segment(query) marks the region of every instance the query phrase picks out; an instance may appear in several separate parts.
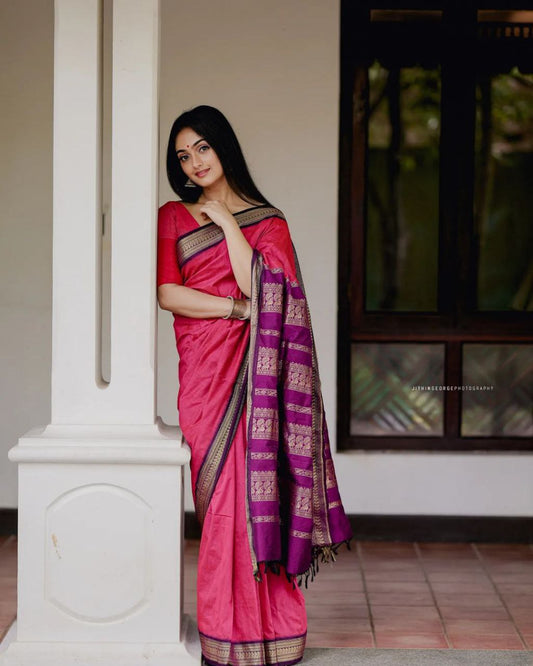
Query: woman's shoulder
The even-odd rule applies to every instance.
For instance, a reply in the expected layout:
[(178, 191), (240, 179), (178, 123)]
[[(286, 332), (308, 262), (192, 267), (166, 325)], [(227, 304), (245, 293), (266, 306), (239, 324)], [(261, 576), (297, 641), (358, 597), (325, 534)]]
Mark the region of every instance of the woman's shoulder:
[(166, 236), (176, 238), (190, 230), (193, 218), (185, 205), (183, 201), (170, 200), (159, 207), (158, 216), (158, 232), (160, 237)]
[(286, 218), (284, 214), (280, 209), (275, 206), (271, 204), (265, 204), (261, 206), (260, 205), (259, 209), (263, 208), (265, 215), (265, 219), (278, 219), (282, 220), (286, 222)]
[(170, 200), (165, 203), (159, 207), (159, 212), (165, 214), (171, 214), (175, 215), (175, 214), (180, 212), (184, 207), (184, 202), (176, 200)]

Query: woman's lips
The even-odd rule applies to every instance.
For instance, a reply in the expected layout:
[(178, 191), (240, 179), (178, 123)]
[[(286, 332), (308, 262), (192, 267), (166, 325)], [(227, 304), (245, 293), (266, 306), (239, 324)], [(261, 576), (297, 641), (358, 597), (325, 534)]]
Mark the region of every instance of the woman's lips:
[(196, 173), (195, 175), (196, 177), (201, 178), (205, 176), (208, 173), (209, 169), (210, 168), (203, 170)]

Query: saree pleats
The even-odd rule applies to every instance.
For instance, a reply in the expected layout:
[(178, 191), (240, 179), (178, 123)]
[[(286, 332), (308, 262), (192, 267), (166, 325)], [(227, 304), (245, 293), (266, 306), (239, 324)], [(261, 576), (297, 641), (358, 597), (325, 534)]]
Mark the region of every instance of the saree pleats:
[(198, 563), (197, 596), (198, 625), (203, 654), (208, 664), (218, 665), (249, 666), (277, 665), (297, 663), (302, 657), (305, 643), (306, 627), (305, 601), (299, 588), (290, 583), (285, 575), (277, 575), (269, 571), (263, 574), (261, 583), (256, 582), (252, 574), (252, 564), (248, 543), (244, 500), (245, 486), (246, 414), (243, 413), (204, 520)]

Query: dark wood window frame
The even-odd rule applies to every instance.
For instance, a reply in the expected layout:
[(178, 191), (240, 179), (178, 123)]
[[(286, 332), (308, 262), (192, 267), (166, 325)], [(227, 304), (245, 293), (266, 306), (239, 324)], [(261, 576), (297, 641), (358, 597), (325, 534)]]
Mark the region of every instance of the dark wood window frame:
[[(341, 1), (341, 78), (339, 168), (338, 356), (337, 375), (338, 380), (337, 437), (339, 450), (462, 450), (533, 451), (533, 440), (517, 437), (460, 437), (461, 391), (446, 391), (444, 397), (444, 436), (350, 436), (350, 351), (352, 342), (439, 342), (445, 344), (446, 357), (444, 383), (448, 385), (462, 385), (462, 343), (530, 344), (533, 340), (533, 318), (531, 313), (475, 311), (475, 246), (473, 239), (475, 96), (476, 65), (483, 57), (483, 41), (478, 38), (477, 9), (506, 9), (496, 2), (475, 6), (468, 3), (409, 3), (413, 10), (443, 10), (434, 35), (428, 22), (427, 44), (438, 51), (442, 78), (442, 125), (440, 157), (439, 210), (439, 289), (437, 313), (366, 312), (364, 308), (365, 280), (365, 183), (368, 148), (366, 139), (367, 85), (366, 69), (369, 65), (378, 30), (398, 30), (393, 24), (371, 25), (370, 9), (402, 9), (406, 3)], [(502, 60), (516, 57), (516, 45), (502, 39), (497, 49)], [(406, 49), (410, 49), (409, 24), (401, 25)], [(531, 59), (533, 39), (522, 46), (526, 58)], [(514, 9), (530, 9), (527, 3), (513, 3)], [(446, 45), (446, 40), (453, 40), (453, 49)]]

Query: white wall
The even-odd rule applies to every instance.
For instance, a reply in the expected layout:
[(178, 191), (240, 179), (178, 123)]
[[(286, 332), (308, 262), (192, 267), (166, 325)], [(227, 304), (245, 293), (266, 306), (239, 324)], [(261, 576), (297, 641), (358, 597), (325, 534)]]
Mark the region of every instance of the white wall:
[[(172, 121), (183, 110), (199, 104), (212, 104), (225, 112), (235, 128), (260, 189), (286, 213), (299, 255), (312, 310), (327, 415), (334, 441), (336, 342), (337, 194), (339, 2), (332, 0), (273, 0), (267, 2), (195, 0), (162, 0), (161, 139), (160, 203), (174, 197), (166, 181), (165, 164), (166, 141)], [(0, 128), (9, 151), (22, 154), (20, 172), (39, 154), (43, 181), (30, 198), (24, 181), (15, 189), (20, 175), (17, 166), (2, 178), (4, 210), (12, 209), (12, 219), (4, 218), (10, 249), (4, 251), (16, 272), (7, 273), (5, 260), (0, 265), (2, 306), (8, 316), (2, 337), (2, 353), (10, 352), (2, 366), (2, 395), (9, 392), (7, 418), (1, 423), (0, 506), (16, 506), (14, 467), (5, 462), (5, 454), (20, 432), (48, 420), (51, 200), (50, 190), (52, 2), (24, 0), (23, 7), (5, 0), (9, 22), (1, 21), (8, 38), (6, 60), (15, 68), (1, 89), (10, 93), (11, 120)], [(531, 515), (533, 508), (533, 455), (476, 454), (360, 453), (336, 454), (337, 469), (345, 506), (350, 513), (375, 513), (461, 515)], [(170, 314), (160, 312), (158, 410), (167, 423), (176, 423), (177, 362)], [(20, 137), (11, 126), (37, 106), (47, 110), (35, 120), (35, 137)], [(38, 57), (27, 60), (18, 30), (34, 49), (40, 49)], [(32, 325), (16, 320), (15, 293)], [(35, 250), (19, 270), (29, 234)], [(24, 354), (31, 341), (34, 358), (28, 363)], [(46, 333), (31, 335), (38, 321)], [(42, 292), (37, 298), (32, 286), (35, 281)], [(6, 288), (16, 273), (17, 286)], [(27, 226), (28, 234), (23, 234), (18, 225)], [(187, 494), (187, 509), (193, 506)]]
[(53, 0), (0, 0), (0, 15), (0, 281), (0, 507), (17, 506), (17, 480), (16, 467), (7, 461), (7, 452), (17, 441), (18, 437), (31, 427), (49, 422), (50, 418), (52, 209), (52, 113), (53, 57)]

